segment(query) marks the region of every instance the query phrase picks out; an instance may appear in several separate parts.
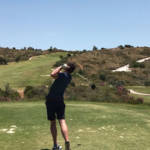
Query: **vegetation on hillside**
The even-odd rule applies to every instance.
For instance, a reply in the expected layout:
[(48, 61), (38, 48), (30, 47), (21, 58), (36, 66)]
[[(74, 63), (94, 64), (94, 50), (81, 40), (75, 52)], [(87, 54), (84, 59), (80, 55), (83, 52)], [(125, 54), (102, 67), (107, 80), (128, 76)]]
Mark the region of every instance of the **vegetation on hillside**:
[[(135, 48), (131, 46), (125, 45), (122, 50), (119, 45), (119, 48), (97, 50), (95, 47), (93, 51), (85, 51), (72, 56), (68, 58), (68, 61), (72, 61), (76, 63), (77, 64), (77, 68), (76, 73), (78, 73), (86, 78), (88, 78), (90, 81), (98, 83), (104, 81), (110, 84), (115, 85), (119, 83), (117, 82), (120, 82), (124, 85), (144, 85), (144, 83), (150, 81), (150, 60), (148, 60), (142, 63), (137, 63), (136, 61), (143, 58), (150, 57), (150, 48), (146, 47), (139, 47)], [(130, 64), (130, 67), (132, 67), (132, 72), (113, 72), (111, 71), (127, 64)]]
[(11, 48), (6, 47), (8, 48), (6, 48), (0, 47), (0, 65), (3, 64), (7, 64), (9, 62), (17, 62), (25, 60), (27, 60), (31, 57), (41, 55), (43, 54), (47, 54), (55, 52), (61, 52), (59, 51), (63, 52), (65, 50), (57, 49), (56, 47), (52, 48), (54, 47), (50, 47), (49, 49), (43, 51), (42, 49), (36, 49), (32, 47), (25, 47), (21, 49), (16, 49), (15, 47)]
[[(94, 45), (92, 51), (83, 50), (85, 51), (76, 51), (61, 53), (57, 53), (56, 58), (51, 55), (40, 56), (40, 60), (36, 59), (35, 64), (33, 62), (28, 65), (28, 62), (23, 68), (21, 64), (16, 66), (19, 71), (23, 71), (27, 76), (26, 80), (24, 81), (21, 80), (21, 85), (19, 80), (15, 81), (19, 83), (19, 86), (23, 85), (26, 87), (24, 93), (26, 98), (38, 98), (43, 99), (48, 91), (48, 85), (52, 82), (46, 78), (41, 78), (40, 85), (36, 84), (35, 85), (31, 82), (27, 81), (32, 75), (34, 81), (39, 81), (39, 76), (44, 74), (40, 74), (42, 69), (42, 73), (46, 72), (45, 75), (49, 72), (47, 69), (51, 66), (56, 67), (70, 61), (75, 62), (77, 67), (75, 71), (72, 75), (73, 79), (66, 92), (65, 97), (66, 99), (79, 100), (114, 102), (132, 103), (137, 104), (143, 103), (143, 99), (138, 97), (136, 99), (129, 95), (128, 91), (123, 86), (130, 85), (143, 85), (150, 86), (150, 61), (146, 61), (142, 63), (137, 63), (136, 61), (143, 58), (150, 57), (150, 48), (146, 47), (139, 47), (135, 48), (129, 45), (122, 46), (122, 45), (113, 49), (109, 49), (103, 48), (100, 50)], [(15, 53), (14, 54), (24, 53), (26, 51), (30, 53), (30, 56), (35, 54), (36, 55), (40, 54), (40, 53), (44, 54), (51, 53), (59, 51), (58, 49), (50, 47), (47, 51), (33, 50), (20, 50), (20, 51), (13, 49)], [(113, 72), (111, 71), (126, 64), (130, 64), (130, 67), (132, 67), (132, 72)], [(26, 73), (27, 69), (23, 70), (25, 66), (31, 69), (33, 71)], [(21, 58), (14, 57), (16, 61)], [(50, 63), (49, 59), (51, 59), (51, 65)], [(5, 56), (4, 52), (3, 57)], [(6, 71), (3, 73), (7, 73)]]

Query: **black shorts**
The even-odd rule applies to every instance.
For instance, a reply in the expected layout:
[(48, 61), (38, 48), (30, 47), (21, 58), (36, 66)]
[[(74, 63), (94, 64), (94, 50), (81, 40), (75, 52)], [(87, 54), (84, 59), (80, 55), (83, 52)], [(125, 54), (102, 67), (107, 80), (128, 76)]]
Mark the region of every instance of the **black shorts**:
[(47, 115), (47, 119), (52, 121), (56, 119), (56, 116), (58, 120), (63, 119), (65, 119), (65, 105), (63, 101), (57, 102), (59, 101), (54, 102), (56, 101), (46, 101)]

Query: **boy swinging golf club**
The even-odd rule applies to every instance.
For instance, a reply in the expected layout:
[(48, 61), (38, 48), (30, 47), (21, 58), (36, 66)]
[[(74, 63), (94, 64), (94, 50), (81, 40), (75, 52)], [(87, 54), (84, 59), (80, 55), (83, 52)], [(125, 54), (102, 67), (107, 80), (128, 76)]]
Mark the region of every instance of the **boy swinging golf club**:
[[(53, 71), (52, 71), (51, 75), (55, 80), (52, 85), (47, 96), (46, 95), (46, 99), (47, 117), (49, 121), (50, 119), (50, 129), (52, 136), (54, 145), (52, 149), (53, 150), (60, 150), (63, 148), (57, 144), (57, 135), (56, 120), (56, 116), (57, 116), (63, 137), (65, 141), (65, 150), (71, 150), (70, 148), (70, 144), (68, 134), (68, 128), (65, 119), (65, 110), (64, 97), (63, 99), (64, 92), (71, 80), (72, 79), (71, 74), (74, 71), (75, 67), (74, 63), (68, 63), (58, 67)], [(65, 71), (61, 72), (62, 68)]]

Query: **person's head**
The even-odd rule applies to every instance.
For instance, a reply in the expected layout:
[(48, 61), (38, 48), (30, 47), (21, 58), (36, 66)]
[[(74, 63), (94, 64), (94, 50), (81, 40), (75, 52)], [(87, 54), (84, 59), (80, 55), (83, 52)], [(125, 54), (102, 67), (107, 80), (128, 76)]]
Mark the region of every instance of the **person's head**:
[(76, 67), (74, 63), (70, 62), (68, 63), (67, 64), (68, 68), (64, 69), (69, 73), (72, 73), (75, 69)]

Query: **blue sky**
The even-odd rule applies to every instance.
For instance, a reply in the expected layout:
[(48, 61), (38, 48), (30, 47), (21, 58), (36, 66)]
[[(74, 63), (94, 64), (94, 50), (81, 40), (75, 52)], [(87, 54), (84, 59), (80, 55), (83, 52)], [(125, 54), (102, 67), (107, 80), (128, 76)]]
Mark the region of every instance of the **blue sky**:
[(150, 0), (0, 0), (0, 47), (14, 47), (21, 48), (31, 46), (35, 48), (39, 48), (46, 49), (51, 46), (68, 50), (83, 49), (92, 49), (93, 45), (95, 45), (100, 48), (105, 47), (107, 48), (116, 47), (121, 44), (130, 44), (136, 46), (150, 46)]

